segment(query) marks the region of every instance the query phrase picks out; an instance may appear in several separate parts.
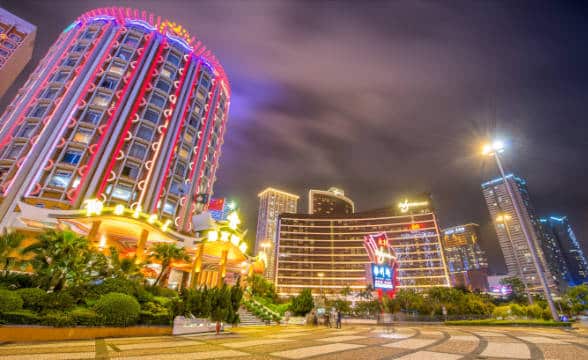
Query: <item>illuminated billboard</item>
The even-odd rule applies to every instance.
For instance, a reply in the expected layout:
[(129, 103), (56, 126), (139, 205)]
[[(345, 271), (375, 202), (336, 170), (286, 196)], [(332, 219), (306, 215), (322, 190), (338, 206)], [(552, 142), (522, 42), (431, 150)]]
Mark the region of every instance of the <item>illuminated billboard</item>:
[(397, 274), (396, 270), (397, 266), (396, 259), (396, 255), (391, 246), (390, 241), (385, 233), (366, 235), (363, 242), (372, 263), (370, 268), (371, 272), (372, 285), (378, 292), (380, 300), (384, 292), (391, 298), (394, 296), (397, 283)]
[(395, 267), (385, 265), (371, 264), (372, 278), (372, 284), (375, 289), (380, 289), (391, 290), (395, 289), (394, 278)]

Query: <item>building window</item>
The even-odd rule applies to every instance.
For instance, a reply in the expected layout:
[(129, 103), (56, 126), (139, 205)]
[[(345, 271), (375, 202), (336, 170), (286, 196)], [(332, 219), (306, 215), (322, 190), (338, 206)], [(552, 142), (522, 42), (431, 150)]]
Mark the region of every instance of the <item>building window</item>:
[(68, 149), (63, 156), (61, 162), (64, 163), (76, 166), (80, 161), (83, 154), (81, 151), (72, 149)]
[(181, 159), (186, 160), (188, 157), (188, 150), (182, 147), (179, 151), (178, 154)]
[(59, 89), (58, 88), (48, 87), (43, 93), (41, 97), (41, 98), (46, 99), (54, 99), (59, 91)]
[(106, 76), (102, 81), (100, 85), (101, 87), (113, 90), (117, 87), (118, 81), (119, 80), (115, 78), (110, 76)]
[(199, 124), (199, 117), (193, 114), (191, 114), (189, 120), (189, 125), (194, 126), (192, 127), (197, 128)]
[(73, 181), (71, 186), (74, 190), (75, 189), (78, 187), (81, 180), (80, 176), (76, 176)]
[(123, 75), (125, 67), (122, 65), (117, 63), (113, 63), (110, 67), (110, 71), (121, 76)]
[(156, 124), (158, 123), (160, 114), (157, 112), (151, 109), (147, 109), (144, 114), (143, 117), (144, 119)]
[(89, 144), (92, 138), (93, 134), (93, 132), (89, 130), (83, 129), (78, 129), (73, 138), (74, 141), (80, 143), (85, 144)]
[(176, 165), (175, 172), (174, 171), (175, 175), (176, 175), (183, 178), (185, 175), (185, 166), (182, 162), (178, 162)]
[(137, 165), (128, 163), (123, 167), (121, 174), (126, 177), (132, 179), (137, 179), (139, 172), (139, 168)]
[(66, 188), (68, 185), (72, 175), (72, 173), (67, 171), (57, 170), (53, 175), (49, 181), (49, 185), (61, 188)]
[(96, 33), (97, 32), (92, 30), (88, 30), (84, 33), (83, 38), (84, 39), (89, 40), (87, 39), (92, 39)]
[(174, 215), (175, 211), (175, 204), (171, 202), (167, 201), (166, 201), (163, 207), (163, 212), (172, 215)]
[(5, 50), (1, 48), (0, 49), (0, 56), (3, 56), (8, 57), (9, 54), (10, 53)]
[(0, 168), (0, 182), (4, 182), (2, 181), (6, 180), (7, 175), (10, 170), (11, 169), (7, 167), (4, 167)]
[(184, 194), (184, 189), (181, 183), (180, 183), (176, 181), (172, 181), (169, 192), (172, 194), (176, 195), (180, 195)]
[(135, 142), (131, 147), (129, 151), (129, 155), (133, 157), (138, 159), (143, 160), (146, 154), (147, 150), (146, 146), (143, 145)]
[(24, 146), (21, 144), (13, 144), (10, 148), (6, 155), (6, 159), (12, 160), (16, 160), (19, 156)]
[(97, 93), (94, 97), (92, 103), (92, 104), (103, 107), (107, 107), (110, 101), (110, 96), (106, 94), (101, 93)]
[(205, 92), (200, 89), (197, 91), (196, 98), (202, 102), (203, 100), (204, 102), (205, 96)]
[(83, 52), (86, 48), (86, 46), (82, 44), (78, 44), (74, 46), (73, 49), (74, 52)]
[(134, 195), (130, 186), (121, 184), (117, 184), (119, 185), (114, 186), (111, 196), (115, 198), (127, 201), (131, 200), (131, 197)]
[(166, 102), (165, 98), (157, 94), (153, 94), (151, 98), (151, 103), (161, 108), (164, 108)]
[(64, 66), (73, 67), (77, 64), (77, 58), (73, 57), (68, 57), (67, 59), (63, 61), (62, 65)]
[(184, 142), (188, 144), (192, 144), (194, 138), (192, 133), (188, 132), (185, 132), (184, 137)]
[(170, 52), (168, 56), (167, 61), (172, 64), (177, 66), (180, 64), (180, 60), (179, 56), (178, 56), (174, 53)]
[(132, 52), (131, 51), (124, 48), (120, 48), (115, 57), (117, 57), (121, 59), (126, 61), (130, 61), (132, 54)]
[(45, 105), (37, 105), (37, 106), (33, 108), (33, 109), (29, 114), (28, 116), (30, 117), (34, 117), (38, 118), (42, 117), (45, 113), (47, 109), (47, 106)]
[(19, 35), (15, 33), (11, 33), (9, 36), (9, 38), (16, 42), (20, 42), (22, 41), (22, 37)]
[(10, 49), (14, 49), (16, 46), (10, 42), (6, 41), (5, 42), (1, 44), (6, 48)]
[(149, 142), (152, 140), (153, 134), (153, 129), (149, 127), (142, 125), (140, 125), (138, 130), (136, 134), (137, 137), (147, 141)]
[(161, 90), (166, 93), (168, 93), (171, 88), (171, 84), (166, 81), (159, 79), (157, 82), (155, 87)]
[(161, 71), (161, 76), (166, 78), (170, 80), (171, 81), (175, 80), (175, 73), (176, 73), (174, 69), (170, 69), (169, 67), (164, 67)]
[(129, 34), (125, 39), (123, 43), (128, 45), (132, 47), (136, 47), (139, 43), (140, 40), (139, 37)]
[(82, 120), (83, 122), (90, 123), (95, 125), (99, 122), (102, 115), (102, 113), (94, 110), (87, 110)]

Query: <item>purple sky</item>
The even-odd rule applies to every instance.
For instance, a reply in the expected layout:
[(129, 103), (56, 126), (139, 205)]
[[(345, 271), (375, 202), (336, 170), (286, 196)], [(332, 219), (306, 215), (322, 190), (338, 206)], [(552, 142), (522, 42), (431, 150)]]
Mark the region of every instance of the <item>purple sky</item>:
[(445, 2), (397, 1), (190, 1), (10, 1), (0, 0), (0, 5), (40, 27), (34, 59), (0, 104), (2, 110), (62, 29), (88, 9), (106, 5), (128, 6), (151, 11), (184, 25), (216, 53), (228, 73), (233, 91), (228, 129), (215, 188), (216, 195), (236, 198), (252, 235), (255, 230), (258, 191), (269, 185), (303, 195), (301, 209), (307, 209), (305, 196), (309, 188), (342, 187), (361, 211), (391, 205), (398, 197), (426, 191), (432, 191), (443, 227), (473, 221), (484, 226), (482, 245), (489, 253), (492, 270), (499, 271), (504, 267), (479, 184), (498, 175), (494, 164), (476, 155), (483, 137), (494, 133), (506, 136), (509, 146), (504, 165), (528, 180), (531, 196), (539, 214), (568, 215), (580, 239), (588, 246), (588, 170), (588, 127), (586, 120), (588, 65), (586, 9), (532, 1), (449, 1)]

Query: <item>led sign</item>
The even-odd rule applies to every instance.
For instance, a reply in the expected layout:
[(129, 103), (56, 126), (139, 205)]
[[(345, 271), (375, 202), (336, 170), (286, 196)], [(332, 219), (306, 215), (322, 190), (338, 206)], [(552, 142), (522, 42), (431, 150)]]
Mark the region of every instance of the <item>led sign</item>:
[(388, 265), (384, 265), (372, 264), (371, 267), (372, 271), (373, 287), (377, 289), (393, 290), (395, 286), (394, 285), (394, 268)]
[(428, 206), (429, 205), (428, 201), (414, 202), (409, 202), (406, 198), (405, 201), (398, 204), (400, 211), (404, 213), (408, 212), (411, 208)]

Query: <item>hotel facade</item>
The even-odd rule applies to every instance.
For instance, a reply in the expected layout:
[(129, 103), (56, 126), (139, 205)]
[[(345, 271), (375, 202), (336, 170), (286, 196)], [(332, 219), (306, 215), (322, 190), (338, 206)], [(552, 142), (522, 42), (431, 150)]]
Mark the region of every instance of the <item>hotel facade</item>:
[(278, 294), (282, 296), (295, 295), (305, 288), (309, 288), (316, 295), (322, 293), (328, 296), (335, 296), (348, 286), (354, 291), (364, 290), (368, 284), (370, 276), (369, 269), (371, 262), (364, 244), (364, 236), (385, 233), (396, 256), (399, 287), (421, 290), (436, 286), (450, 286), (450, 280), (442, 249), (439, 228), (435, 213), (428, 208), (428, 202), (410, 203), (406, 201), (392, 208), (357, 213), (346, 215), (281, 214), (279, 224), (279, 235), (275, 282)]
[(213, 264), (219, 256), (243, 262), (244, 256), (237, 248), (205, 251), (196, 230), (192, 219), (206, 209), (212, 193), (227, 121), (230, 99), (229, 83), (223, 68), (211, 51), (179, 25), (143, 11), (121, 8), (104, 8), (90, 11), (82, 15), (62, 32), (7, 109), (0, 122), (0, 230), (11, 229), (34, 232), (64, 224), (87, 237), (96, 245), (121, 247), (120, 252), (142, 257), (146, 247), (157, 242), (174, 242), (194, 253), (196, 266), (187, 265), (184, 270), (201, 270), (202, 259), (208, 257)]

